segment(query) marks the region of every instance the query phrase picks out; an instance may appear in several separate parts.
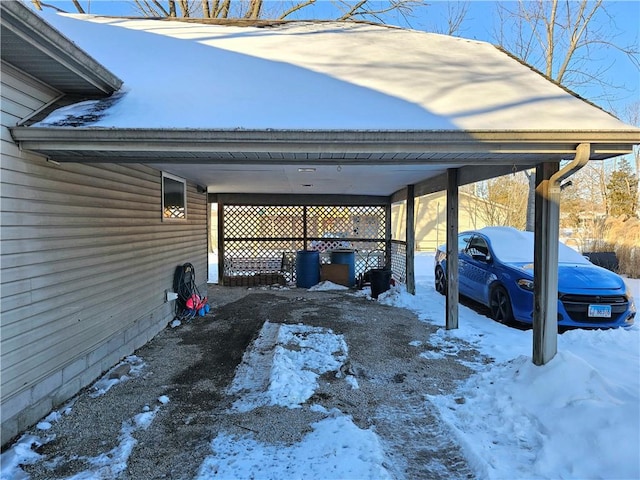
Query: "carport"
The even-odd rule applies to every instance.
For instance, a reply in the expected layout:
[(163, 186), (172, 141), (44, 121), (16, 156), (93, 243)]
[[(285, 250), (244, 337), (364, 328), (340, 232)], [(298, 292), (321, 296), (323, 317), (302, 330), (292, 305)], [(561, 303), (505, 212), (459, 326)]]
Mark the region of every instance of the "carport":
[[(223, 217), (226, 206), (291, 207), (381, 208), (385, 211), (383, 236), (346, 234), (349, 241), (368, 240), (385, 252), (385, 260), (406, 282), (408, 291), (414, 294), (414, 198), (438, 191), (447, 190), (447, 248), (449, 256), (446, 329), (458, 328), (457, 248), (458, 188), (462, 185), (531, 168), (536, 168), (535, 294), (533, 360), (538, 365), (547, 363), (556, 353), (557, 254), (560, 182), (591, 160), (602, 160), (631, 152), (633, 145), (640, 142), (639, 132), (540, 75), (490, 44), (372, 25), (311, 22), (280, 24), (258, 29), (176, 22), (174, 30), (163, 33), (166, 37), (206, 33), (213, 51), (223, 45), (225, 51), (327, 76), (353, 88), (348, 99), (303, 92), (284, 105), (271, 105), (264, 90), (256, 93), (242, 129), (227, 118), (214, 118), (209, 126), (188, 122), (191, 106), (185, 106), (184, 120), (169, 127), (142, 123), (133, 127), (117, 123), (17, 126), (10, 133), (21, 149), (37, 152), (56, 162), (144, 164), (196, 183), (211, 203), (219, 203)], [(391, 239), (391, 204), (406, 201), (405, 238)], [(256, 238), (261, 241), (294, 240), (289, 249), (305, 248), (323, 236), (304, 232)], [(132, 30), (163, 28), (168, 22), (130, 20)], [(357, 105), (357, 93), (378, 94), (379, 106)], [(269, 112), (275, 126), (263, 126), (250, 115), (257, 110)], [(340, 42), (358, 41), (358, 48), (348, 57), (339, 56)], [(127, 95), (112, 99), (119, 109), (127, 109)], [(225, 115), (224, 105), (210, 105), (210, 111)], [(389, 102), (403, 101), (399, 111), (392, 110)], [(279, 111), (287, 112), (287, 121), (276, 120)], [(401, 263), (391, 260), (400, 252), (404, 257)], [(68, 67), (48, 66), (65, 74)], [(98, 118), (112, 106), (104, 103)], [(304, 93), (316, 100), (304, 104)], [(117, 72), (127, 83), (127, 71)], [(304, 113), (306, 121), (295, 122)], [(393, 242), (400, 248), (392, 254)], [(190, 42), (202, 50), (202, 43)]]
[[(91, 144), (110, 145), (109, 149), (87, 151), (77, 145), (84, 132), (18, 128), (12, 131), (25, 149), (36, 150), (61, 162), (74, 160), (81, 155), (84, 162), (100, 161), (99, 156), (122, 162), (148, 163), (198, 181), (207, 188), (209, 201), (232, 205), (285, 206), (382, 206), (386, 210), (384, 249), (391, 249), (390, 212), (392, 203), (404, 201), (407, 205), (405, 239), (394, 239), (406, 247), (404, 262), (407, 291), (415, 293), (413, 269), (414, 249), (414, 201), (416, 197), (443, 190), (447, 190), (447, 251), (449, 258), (447, 304), (445, 322), (447, 329), (458, 328), (457, 248), (451, 248), (457, 244), (458, 186), (530, 168), (536, 168), (536, 219), (535, 280), (534, 363), (546, 364), (557, 351), (556, 333), (557, 254), (560, 182), (590, 160), (600, 160), (629, 152), (636, 133), (606, 132), (591, 133), (533, 132), (388, 132), (384, 131), (338, 132), (281, 131), (221, 132), (129, 132), (93, 131)], [(283, 191), (282, 181), (293, 178), (305, 185), (312, 184), (316, 192), (312, 195), (268, 193)], [(227, 176), (230, 169), (241, 193), (216, 193), (216, 178)], [(335, 185), (349, 184), (352, 195), (335, 194)], [(572, 160), (560, 170), (560, 161)], [(193, 163), (193, 157), (199, 157), (203, 163)], [(321, 184), (314, 179), (317, 175), (322, 177)], [(189, 164), (177, 158), (189, 158)], [(231, 164), (227, 158), (232, 155), (234, 160)], [(158, 158), (151, 163), (149, 156)]]

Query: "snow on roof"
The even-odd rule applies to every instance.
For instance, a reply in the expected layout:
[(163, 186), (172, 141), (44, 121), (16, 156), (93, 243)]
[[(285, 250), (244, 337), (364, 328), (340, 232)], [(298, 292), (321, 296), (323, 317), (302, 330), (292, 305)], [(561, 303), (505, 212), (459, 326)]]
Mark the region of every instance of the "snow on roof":
[[(45, 13), (44, 18), (124, 81), (123, 97), (96, 116), (86, 104), (77, 113), (92, 119), (90, 126), (124, 128), (361, 129), (417, 130), (579, 130), (633, 129), (608, 114), (580, 99), (488, 43), (411, 30), (359, 23), (331, 22), (295, 22), (264, 28), (203, 24), (161, 20), (117, 18)], [(68, 126), (64, 119), (75, 112), (67, 110), (64, 116), (53, 114), (39, 126)]]

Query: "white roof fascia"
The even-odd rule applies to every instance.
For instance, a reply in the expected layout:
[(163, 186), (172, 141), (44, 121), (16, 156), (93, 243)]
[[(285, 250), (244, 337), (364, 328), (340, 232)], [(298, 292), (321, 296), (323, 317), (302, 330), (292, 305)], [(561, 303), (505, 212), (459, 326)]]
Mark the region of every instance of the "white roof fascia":
[[(397, 152), (421, 154), (426, 152), (443, 153), (498, 153), (508, 155), (540, 153), (551, 154), (573, 154), (577, 145), (581, 143), (591, 143), (593, 158), (604, 158), (631, 153), (634, 145), (640, 143), (640, 129), (617, 131), (444, 131), (306, 130), (246, 130), (114, 129), (43, 127), (13, 127), (11, 131), (13, 138), (26, 150), (63, 150), (151, 152), (155, 151), (196, 152), (271, 152), (376, 153), (392, 153)], [(517, 158), (510, 158), (507, 163), (517, 163)]]
[[(42, 53), (77, 76), (80, 82), (90, 84), (95, 90), (95, 94), (99, 93), (109, 95), (119, 89), (122, 85), (123, 81), (70, 40), (20, 2), (16, 1), (0, 1), (2, 29), (12, 33), (34, 49)], [(7, 47), (3, 45), (3, 49)]]

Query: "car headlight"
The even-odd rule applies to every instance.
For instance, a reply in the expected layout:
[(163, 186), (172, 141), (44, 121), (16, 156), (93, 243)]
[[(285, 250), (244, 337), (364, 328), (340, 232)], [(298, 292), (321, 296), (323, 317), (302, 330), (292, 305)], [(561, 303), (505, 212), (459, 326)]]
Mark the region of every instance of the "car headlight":
[(534, 287), (533, 281), (532, 280), (523, 278), (524, 279), (520, 279), (517, 281), (517, 285), (521, 288), (528, 291), (533, 291)]
[(628, 299), (629, 303), (629, 311), (635, 313), (636, 311), (636, 307), (635, 303), (634, 298), (631, 292), (631, 289), (628, 285), (625, 293)]

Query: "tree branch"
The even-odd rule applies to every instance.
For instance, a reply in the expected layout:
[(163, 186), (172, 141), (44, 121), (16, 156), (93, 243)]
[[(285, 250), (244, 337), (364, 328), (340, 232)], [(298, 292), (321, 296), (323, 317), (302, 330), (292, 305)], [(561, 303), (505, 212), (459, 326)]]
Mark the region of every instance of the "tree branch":
[(61, 13), (66, 13), (64, 10), (54, 5), (49, 4), (41, 2), (40, 0), (32, 0), (32, 2), (37, 10), (43, 10), (43, 7), (50, 8), (55, 10)]
[(224, 0), (220, 8), (219, 15), (216, 15), (216, 17), (224, 18), (228, 18), (230, 9), (230, 0)]
[(352, 6), (352, 8), (346, 13), (337, 19), (340, 21), (346, 20), (352, 18), (360, 7), (367, 3), (367, 0), (360, 0), (359, 2)]
[(316, 0), (307, 0), (306, 2), (302, 2), (295, 5), (288, 10), (283, 13), (278, 19), (280, 20), (284, 20), (285, 18), (299, 10), (300, 10), (316, 2)]
[(85, 14), (85, 12), (78, 0), (72, 0), (72, 1), (78, 12), (78, 13)]
[(208, 0), (201, 0), (203, 17), (206, 18), (211, 18), (211, 12)]
[(179, 4), (182, 15), (185, 19), (190, 17), (190, 8), (188, 0), (179, 0)]

